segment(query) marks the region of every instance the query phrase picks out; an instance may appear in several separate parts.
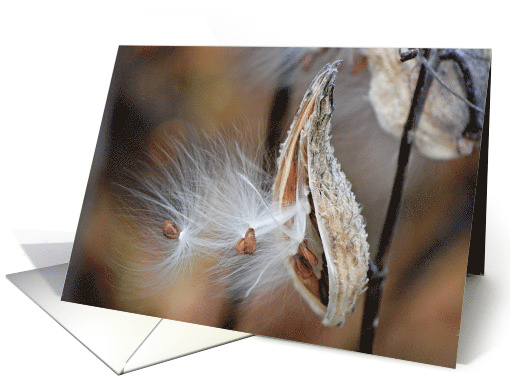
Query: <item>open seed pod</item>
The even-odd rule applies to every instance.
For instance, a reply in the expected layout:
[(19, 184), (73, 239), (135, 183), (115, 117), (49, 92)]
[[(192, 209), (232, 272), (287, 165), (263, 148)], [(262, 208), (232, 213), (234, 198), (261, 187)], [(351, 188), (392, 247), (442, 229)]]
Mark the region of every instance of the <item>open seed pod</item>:
[[(347, 314), (351, 312), (358, 296), (363, 293), (367, 280), (369, 255), (364, 222), (350, 184), (333, 154), (333, 149), (330, 142), (331, 117), (333, 110), (333, 90), (339, 62), (330, 65), (326, 65), (315, 78), (306, 93), (289, 130), (287, 140), (282, 144), (278, 163), (278, 171), (274, 186), (274, 199), (282, 207), (297, 204), (307, 205), (303, 209), (304, 221), (303, 242), (298, 245), (297, 253), (285, 260), (296, 288), (314, 312), (322, 317), (322, 323), (326, 326), (336, 326), (342, 324)], [(287, 225), (298, 224), (296, 215)]]

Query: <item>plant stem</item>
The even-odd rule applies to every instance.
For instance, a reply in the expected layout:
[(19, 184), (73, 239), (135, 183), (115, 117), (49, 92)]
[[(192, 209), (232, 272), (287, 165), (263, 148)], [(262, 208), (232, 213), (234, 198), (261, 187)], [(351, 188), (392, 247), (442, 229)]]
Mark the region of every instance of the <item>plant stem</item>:
[[(433, 77), (427, 70), (426, 66), (422, 63), (408, 116), (401, 139), (399, 154), (392, 192), (379, 242), (378, 251), (368, 273), (369, 280), (365, 300), (359, 347), (360, 352), (371, 354), (373, 350), (373, 344), (379, 309), (383, 290), (383, 286), (386, 276), (386, 271), (384, 260), (390, 246), (402, 198), (406, 171), (410, 156), (412, 144), (410, 133), (419, 122), (427, 96), (428, 91), (432, 83)], [(433, 66), (437, 59), (437, 53), (431, 49), (429, 56)]]
[(478, 97), (473, 76), (465, 54), (461, 50), (455, 49), (445, 49), (440, 52), (439, 58), (442, 60), (452, 60), (458, 64), (463, 76), (467, 101), (469, 106), (470, 119), (462, 135), (471, 140), (477, 141), (481, 140), (483, 119), (481, 116), (485, 112), (478, 107), (479, 102)]

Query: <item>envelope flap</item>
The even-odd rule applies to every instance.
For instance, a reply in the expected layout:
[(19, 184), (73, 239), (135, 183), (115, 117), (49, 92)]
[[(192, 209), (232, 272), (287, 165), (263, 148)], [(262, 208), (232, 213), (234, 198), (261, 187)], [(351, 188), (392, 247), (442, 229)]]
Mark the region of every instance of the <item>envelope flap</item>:
[(125, 373), (192, 353), (228, 343), (234, 341), (252, 336), (251, 334), (176, 321), (166, 320), (162, 320), (151, 334), (129, 359), (123, 372)]
[(60, 298), (67, 270), (67, 263), (55, 266), (39, 269), (8, 275), (7, 278), (29, 297), (116, 373), (120, 374), (125, 366), (127, 361), (134, 352), (155, 327), (161, 319), (124, 312), (98, 308), (84, 305), (65, 302), (61, 301)]

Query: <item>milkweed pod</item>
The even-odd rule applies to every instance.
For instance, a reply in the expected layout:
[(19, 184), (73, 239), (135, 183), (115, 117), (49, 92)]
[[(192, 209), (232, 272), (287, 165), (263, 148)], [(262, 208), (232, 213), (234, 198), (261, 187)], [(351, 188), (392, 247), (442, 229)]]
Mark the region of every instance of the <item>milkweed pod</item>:
[[(351, 190), (351, 186), (335, 157), (330, 141), (331, 117), (333, 110), (333, 92), (339, 61), (324, 67), (312, 82), (306, 93), (289, 130), (287, 138), (282, 145), (278, 162), (278, 171), (273, 190), (273, 198), (283, 208), (295, 204), (306, 204), (307, 208), (302, 209), (306, 221), (303, 236), (303, 243), (298, 248), (295, 254), (286, 259), (286, 264), (296, 289), (306, 301), (312, 310), (322, 318), (322, 323), (326, 326), (334, 326), (341, 325), (354, 306), (356, 300), (364, 291), (367, 280), (369, 256), (367, 237), (361, 211)], [(295, 224), (298, 217), (286, 224)]]
[[(418, 123), (412, 134), (414, 147), (423, 155), (431, 159), (440, 160), (452, 160), (470, 154), (479, 141), (465, 138), (462, 132), (470, 121), (470, 107), (455, 96), (453, 92), (467, 99), (464, 76), (457, 63), (450, 60), (444, 60), (435, 69), (444, 84), (453, 91), (449, 91), (438, 79), (433, 80)], [(397, 138), (401, 137), (408, 115), (419, 74), (420, 66), (415, 59), (400, 63), (399, 49), (364, 49), (370, 69), (371, 75), (369, 97), (379, 123), (380, 127)], [(459, 51), (466, 59), (466, 65), (472, 73), (473, 87), (480, 108), (484, 109), (487, 90), (491, 54), (491, 50), (465, 49)], [(482, 118), (481, 125), (483, 125), (483, 114), (477, 118)]]

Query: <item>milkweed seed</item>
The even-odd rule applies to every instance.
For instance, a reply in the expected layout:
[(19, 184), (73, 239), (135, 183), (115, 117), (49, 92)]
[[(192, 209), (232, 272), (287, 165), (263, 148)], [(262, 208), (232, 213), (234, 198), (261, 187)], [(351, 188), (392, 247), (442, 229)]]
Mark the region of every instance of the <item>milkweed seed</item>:
[(317, 265), (318, 264), (318, 260), (316, 256), (310, 251), (304, 242), (301, 242), (299, 246), (299, 254), (303, 257), (308, 260), (309, 263), (313, 265)]
[(299, 276), (304, 279), (306, 279), (310, 278), (313, 274), (313, 270), (308, 260), (299, 254), (297, 254), (293, 256), (293, 263), (294, 269)]
[(249, 228), (246, 233), (244, 238), (240, 239), (237, 243), (236, 245), (236, 249), (239, 253), (251, 255), (252, 254), (256, 251), (257, 245), (256, 241), (255, 232), (253, 228)]
[(180, 230), (170, 221), (168, 220), (164, 222), (163, 229), (163, 235), (168, 238), (171, 239), (178, 239), (180, 235)]

